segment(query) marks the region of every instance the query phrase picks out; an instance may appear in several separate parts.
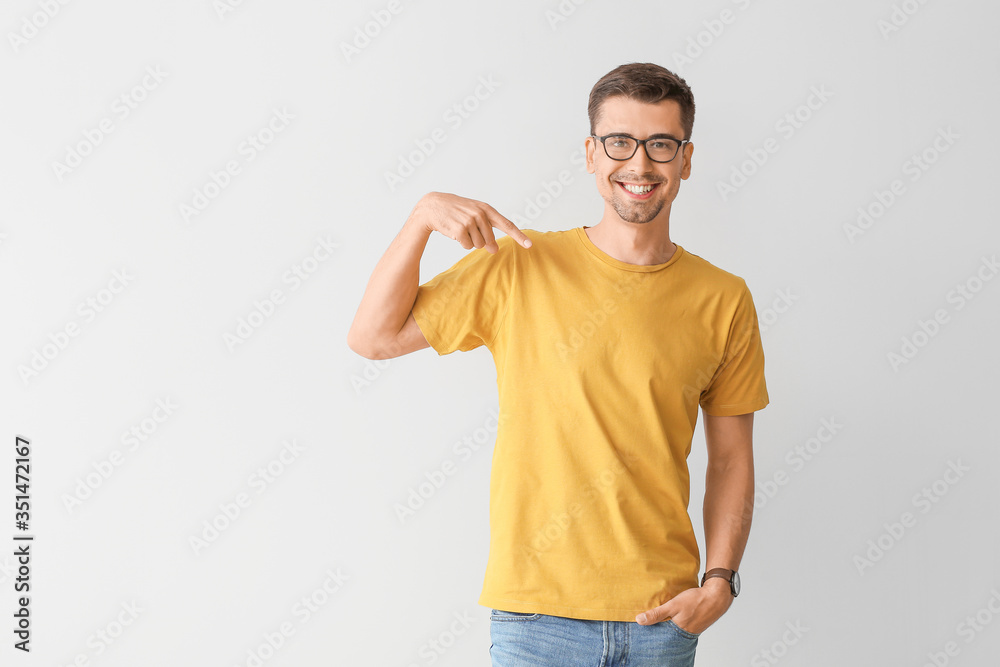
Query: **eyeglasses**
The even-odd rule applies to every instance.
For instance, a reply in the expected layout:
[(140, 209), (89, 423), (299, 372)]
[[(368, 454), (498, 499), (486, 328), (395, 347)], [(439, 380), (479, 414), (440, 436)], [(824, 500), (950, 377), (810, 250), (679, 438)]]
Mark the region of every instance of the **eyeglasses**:
[(614, 134), (601, 136), (590, 135), (602, 143), (608, 158), (619, 161), (626, 161), (632, 158), (638, 148), (639, 144), (642, 144), (647, 155), (651, 161), (661, 163), (671, 162), (676, 156), (681, 146), (689, 142), (689, 140), (680, 141), (669, 138), (654, 138), (639, 140), (627, 135)]

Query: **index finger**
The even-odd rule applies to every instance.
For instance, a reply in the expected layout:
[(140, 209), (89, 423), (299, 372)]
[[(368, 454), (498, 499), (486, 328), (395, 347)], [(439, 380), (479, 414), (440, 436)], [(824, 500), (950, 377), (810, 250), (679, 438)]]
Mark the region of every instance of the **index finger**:
[(494, 208), (490, 207), (488, 213), (492, 226), (499, 229), (508, 235), (513, 237), (525, 248), (531, 247), (531, 241), (514, 223), (499, 213)]

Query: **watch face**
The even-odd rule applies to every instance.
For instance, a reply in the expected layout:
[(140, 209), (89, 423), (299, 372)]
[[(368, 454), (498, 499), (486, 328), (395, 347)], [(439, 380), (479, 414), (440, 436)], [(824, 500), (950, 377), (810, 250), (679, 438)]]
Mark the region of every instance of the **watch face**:
[(735, 597), (739, 595), (740, 589), (740, 578), (738, 573), (734, 571), (732, 576), (731, 583), (732, 591)]

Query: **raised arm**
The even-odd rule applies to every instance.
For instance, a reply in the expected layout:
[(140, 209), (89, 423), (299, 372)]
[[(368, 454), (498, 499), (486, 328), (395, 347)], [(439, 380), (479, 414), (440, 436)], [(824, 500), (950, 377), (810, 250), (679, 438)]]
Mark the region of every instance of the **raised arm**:
[(348, 346), (361, 356), (371, 359), (385, 359), (397, 357), (429, 346), (411, 313), (419, 284), (419, 263), (430, 234), (437, 231), (456, 241), (466, 250), (485, 247), (490, 254), (498, 251), (492, 227), (496, 227), (514, 238), (525, 247), (530, 247), (530, 240), (511, 222), (485, 203), (451, 194), (431, 192), (420, 199), (401, 229), (377, 264), (370, 278), (347, 337)]

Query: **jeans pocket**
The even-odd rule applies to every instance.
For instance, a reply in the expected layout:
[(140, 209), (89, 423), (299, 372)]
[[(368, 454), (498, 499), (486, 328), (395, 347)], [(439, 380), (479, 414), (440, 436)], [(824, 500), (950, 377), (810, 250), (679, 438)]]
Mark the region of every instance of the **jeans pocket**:
[(495, 609), (491, 609), (491, 621), (528, 621), (540, 619), (541, 614), (537, 613), (529, 613), (508, 611)]
[(697, 634), (689, 632), (685, 630), (676, 624), (671, 618), (664, 622), (666, 623), (668, 627), (675, 631), (679, 635), (687, 639), (698, 639), (700, 633)]

